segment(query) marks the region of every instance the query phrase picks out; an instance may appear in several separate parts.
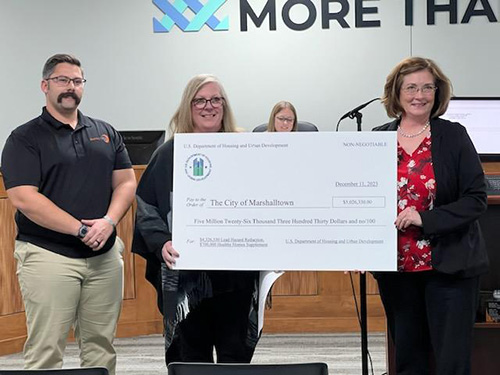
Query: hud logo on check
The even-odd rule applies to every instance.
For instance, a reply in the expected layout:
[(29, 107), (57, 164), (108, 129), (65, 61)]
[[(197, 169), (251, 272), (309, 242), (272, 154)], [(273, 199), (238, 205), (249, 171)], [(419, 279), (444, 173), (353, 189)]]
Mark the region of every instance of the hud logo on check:
[(211, 162), (206, 155), (200, 154), (195, 154), (190, 156), (187, 160), (185, 164), (185, 172), (187, 176), (191, 179), (195, 181), (200, 181), (206, 179), (210, 175), (212, 168)]

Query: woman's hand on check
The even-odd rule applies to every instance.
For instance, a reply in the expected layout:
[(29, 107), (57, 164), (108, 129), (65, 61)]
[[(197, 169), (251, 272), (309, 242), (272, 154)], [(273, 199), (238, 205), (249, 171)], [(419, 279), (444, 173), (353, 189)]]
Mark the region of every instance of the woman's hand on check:
[(179, 253), (172, 247), (172, 241), (168, 241), (163, 245), (162, 250), (162, 256), (166, 264), (169, 269), (173, 269), (177, 260), (175, 259), (179, 257)]

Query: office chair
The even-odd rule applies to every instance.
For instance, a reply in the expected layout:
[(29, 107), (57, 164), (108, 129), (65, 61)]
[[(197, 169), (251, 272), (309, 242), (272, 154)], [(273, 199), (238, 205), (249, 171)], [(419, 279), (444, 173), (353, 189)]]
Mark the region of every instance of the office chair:
[(187, 363), (175, 362), (168, 365), (168, 375), (328, 375), (328, 367), (326, 363), (319, 362), (313, 363), (279, 364), (223, 364), (201, 363)]
[[(297, 124), (297, 131), (318, 131), (318, 130), (317, 126), (309, 122), (303, 121), (298, 121)], [(263, 132), (267, 130), (268, 123), (265, 124), (262, 124), (258, 126), (253, 129), (253, 132)]]
[(26, 370), (25, 369), (19, 370), (4, 370), (0, 369), (0, 375), (110, 375), (107, 369), (103, 367), (88, 367), (86, 368), (57, 369), (48, 369)]

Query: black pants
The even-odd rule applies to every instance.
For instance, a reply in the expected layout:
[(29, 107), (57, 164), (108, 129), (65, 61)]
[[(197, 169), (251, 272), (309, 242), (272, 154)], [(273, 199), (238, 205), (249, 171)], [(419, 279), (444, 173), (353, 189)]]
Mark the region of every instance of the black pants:
[(208, 299), (203, 300), (178, 326), (172, 343), (166, 352), (166, 360), (167, 364), (171, 362), (214, 362), (213, 352), (215, 348), (218, 363), (250, 363), (255, 348), (247, 344), (248, 319), (253, 290), (241, 290), (233, 292), (222, 293)]
[(472, 344), (472, 335), (478, 301), (479, 277), (467, 278), (458, 278), (433, 271), (426, 272), (408, 272), (376, 273), (381, 297), (386, 312), (390, 334), (396, 347), (396, 369), (398, 375), (428, 375), (430, 371), (429, 366), (431, 354), (435, 355), (436, 375), (469, 375)]

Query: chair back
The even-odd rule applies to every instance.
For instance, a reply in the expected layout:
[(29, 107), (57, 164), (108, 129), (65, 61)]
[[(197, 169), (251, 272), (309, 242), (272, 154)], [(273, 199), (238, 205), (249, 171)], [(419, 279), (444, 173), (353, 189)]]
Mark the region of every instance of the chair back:
[(168, 375), (328, 375), (328, 367), (326, 363), (319, 362), (313, 363), (277, 364), (223, 364), (201, 363), (185, 363), (175, 362), (168, 365)]
[[(318, 131), (318, 130), (317, 126), (309, 122), (305, 121), (298, 121), (297, 124), (297, 131)], [(267, 130), (267, 128), (268, 124), (267, 123), (259, 125), (253, 129), (253, 132), (263, 132)]]
[(88, 367), (86, 368), (57, 369), (42, 369), (24, 370), (26, 369), (18, 370), (4, 370), (0, 369), (0, 375), (110, 375), (107, 369), (103, 367)]

